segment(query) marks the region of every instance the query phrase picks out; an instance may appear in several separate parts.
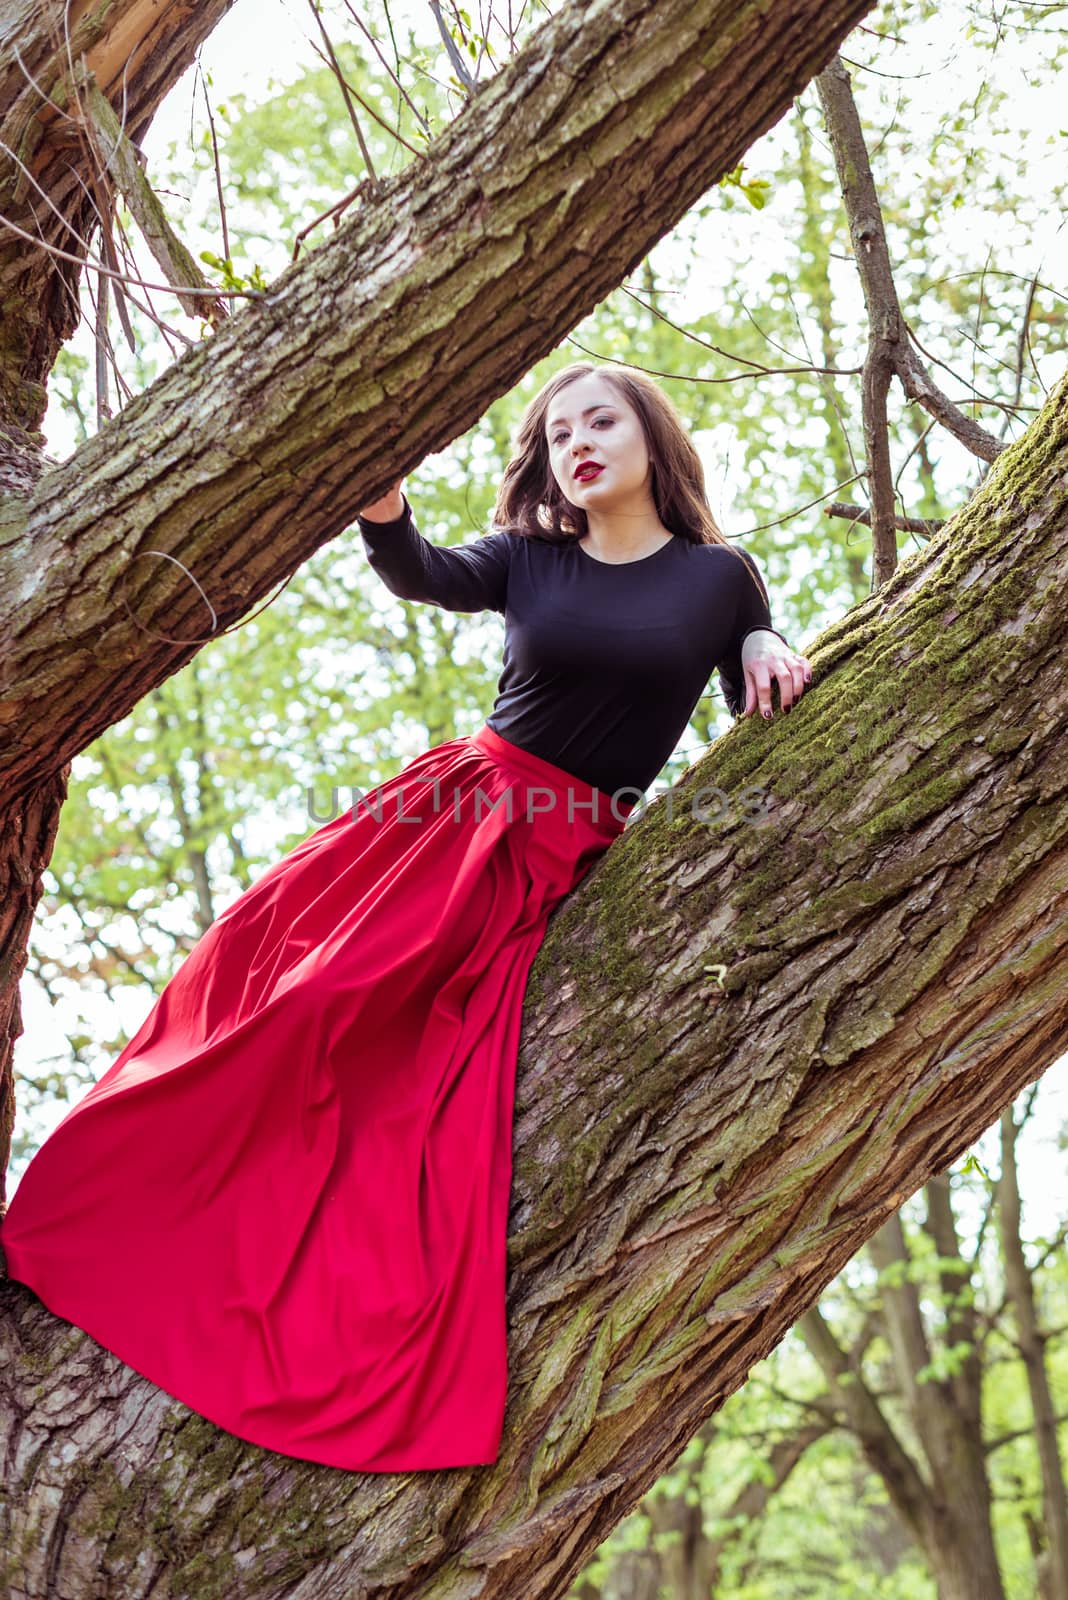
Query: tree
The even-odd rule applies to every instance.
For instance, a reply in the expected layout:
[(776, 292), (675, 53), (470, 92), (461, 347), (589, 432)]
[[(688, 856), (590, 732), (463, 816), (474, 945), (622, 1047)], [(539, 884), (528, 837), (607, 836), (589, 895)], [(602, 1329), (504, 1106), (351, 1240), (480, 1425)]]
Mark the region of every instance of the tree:
[[(1063, 1033), (1064, 688), (1057, 660), (1063, 594), (1046, 576), (1064, 568), (1064, 384), (1058, 385), (1029, 434), (1001, 453), (975, 500), (820, 643), (812, 700), (765, 753), (760, 728), (741, 727), (630, 831), (556, 917), (531, 983), (520, 1068), (509, 1304), (514, 1371), (509, 1435), (494, 1474), (419, 1477), (398, 1487), (261, 1455), (178, 1406), (7, 1283), (0, 1304), (7, 1459), (18, 1463), (5, 1529), (27, 1593), (109, 1583), (124, 1593), (280, 1590), (304, 1579), (319, 1593), (425, 1590), (429, 1566), (438, 1592), (553, 1593), (905, 1195), (939, 1170), (1050, 1060)], [(122, 557), (166, 545), (195, 573), (211, 569), (216, 620), (234, 620), (346, 523), (357, 505), (468, 422), (614, 282), (778, 113), (865, 8), (780, 3), (733, 8), (727, 30), (715, 5), (594, 6), (556, 15), (418, 164), (128, 407), (105, 431), (4, 506), (5, 560), (27, 592), (4, 677), (13, 869), (25, 931), (70, 756), (196, 652), (196, 644), (162, 645), (122, 616)], [(151, 630), (190, 640), (204, 629), (201, 600), (167, 574), (129, 582), (134, 615)], [(718, 823), (691, 806), (713, 774), (732, 802)], [(389, 1503), (390, 1533), (367, 1539), (369, 1520)], [(57, 548), (34, 591), (28, 557)], [(456, 294), (485, 311), (477, 323), (457, 319)], [(488, 148), (507, 118), (511, 157)], [(7, 970), (20, 960), (13, 916)], [(402, 409), (416, 377), (422, 408)], [(33, 478), (32, 450), (11, 468)]]

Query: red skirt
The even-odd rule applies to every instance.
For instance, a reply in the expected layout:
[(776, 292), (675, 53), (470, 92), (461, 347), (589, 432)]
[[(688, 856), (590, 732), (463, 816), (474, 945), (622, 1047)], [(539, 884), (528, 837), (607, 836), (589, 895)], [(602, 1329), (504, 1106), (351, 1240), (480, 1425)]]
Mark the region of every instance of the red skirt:
[(170, 1395), (241, 1438), (288, 1455), (355, 1470), (401, 1471), (494, 1463), (500, 1447), (507, 1386), (505, 1275), (515, 1073), (524, 987), (551, 912), (621, 832), (632, 808), (484, 728), (431, 749), (305, 839), (226, 909), (187, 956), (122, 1054), (55, 1128), (25, 1169), (0, 1230), (10, 1276)]

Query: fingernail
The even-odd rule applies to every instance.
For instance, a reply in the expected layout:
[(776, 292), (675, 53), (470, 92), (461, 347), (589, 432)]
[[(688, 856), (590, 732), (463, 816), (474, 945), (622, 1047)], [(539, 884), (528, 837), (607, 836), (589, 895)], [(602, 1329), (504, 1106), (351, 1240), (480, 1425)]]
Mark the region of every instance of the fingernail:
[(764, 710), (763, 715), (765, 719), (770, 719), (772, 714), (771, 710)]

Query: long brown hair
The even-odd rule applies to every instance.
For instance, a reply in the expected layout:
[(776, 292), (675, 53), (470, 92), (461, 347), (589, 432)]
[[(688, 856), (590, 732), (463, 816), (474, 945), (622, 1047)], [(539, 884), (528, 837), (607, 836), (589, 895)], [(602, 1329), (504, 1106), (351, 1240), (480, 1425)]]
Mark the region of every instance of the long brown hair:
[(580, 377), (597, 374), (630, 404), (641, 421), (651, 465), (651, 489), (658, 517), (667, 530), (692, 542), (730, 544), (720, 530), (708, 504), (702, 464), (681, 417), (668, 395), (642, 370), (623, 365), (608, 367), (586, 361), (568, 365), (552, 376), (526, 406), (516, 434), (513, 455), (504, 471), (492, 519), (494, 525), (525, 536), (572, 544), (587, 533), (587, 513), (566, 500), (552, 472), (545, 423), (551, 400), (565, 385)]
[(702, 463), (675, 405), (655, 381), (642, 370), (622, 364), (611, 366), (579, 361), (566, 366), (552, 376), (528, 403), (517, 430), (512, 457), (505, 468), (491, 521), (496, 528), (556, 543), (575, 543), (586, 535), (588, 523), (585, 511), (567, 501), (552, 472), (545, 423), (550, 403), (559, 390), (575, 379), (595, 374), (601, 377), (634, 408), (641, 422), (651, 465), (651, 490), (658, 518), (672, 534), (698, 544), (722, 544), (741, 560), (767, 605), (769, 597), (759, 573), (721, 531), (708, 504)]

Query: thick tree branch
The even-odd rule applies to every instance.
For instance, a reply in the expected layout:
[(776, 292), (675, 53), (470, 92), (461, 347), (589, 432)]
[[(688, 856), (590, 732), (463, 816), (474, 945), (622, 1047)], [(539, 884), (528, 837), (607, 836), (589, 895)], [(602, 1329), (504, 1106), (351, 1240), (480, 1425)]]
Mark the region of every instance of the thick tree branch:
[[(824, 507), (824, 515), (839, 518), (870, 526), (872, 518), (869, 508), (838, 502), (831, 502)], [(929, 519), (912, 517), (894, 516), (894, 526), (898, 531), (917, 532), (928, 538), (944, 524), (944, 519)]]

